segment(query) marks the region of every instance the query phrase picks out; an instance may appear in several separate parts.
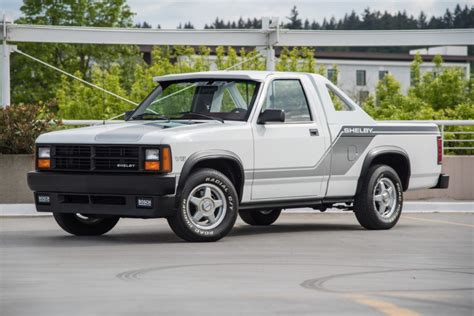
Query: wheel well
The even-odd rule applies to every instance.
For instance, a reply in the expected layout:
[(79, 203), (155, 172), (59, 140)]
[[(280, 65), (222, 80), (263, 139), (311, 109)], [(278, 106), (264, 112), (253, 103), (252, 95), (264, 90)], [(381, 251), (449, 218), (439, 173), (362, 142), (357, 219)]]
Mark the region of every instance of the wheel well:
[(402, 183), (403, 190), (405, 191), (408, 189), (410, 174), (411, 173), (410, 168), (410, 164), (407, 157), (401, 154), (397, 153), (382, 153), (384, 154), (377, 155), (370, 163), (369, 167), (378, 164), (383, 164), (389, 166), (394, 169), (397, 173)]
[(196, 163), (192, 168), (189, 174), (194, 173), (197, 169), (208, 168), (216, 170), (224, 174), (233, 184), (239, 198), (239, 202), (241, 200), (243, 188), (243, 176), (241, 168), (237, 162), (231, 159), (219, 158), (208, 159), (202, 160)]

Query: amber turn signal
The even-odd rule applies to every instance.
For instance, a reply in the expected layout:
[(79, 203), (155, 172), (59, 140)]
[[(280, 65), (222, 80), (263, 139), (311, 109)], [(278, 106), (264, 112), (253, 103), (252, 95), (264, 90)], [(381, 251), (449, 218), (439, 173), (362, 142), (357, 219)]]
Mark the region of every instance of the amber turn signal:
[(171, 157), (170, 148), (168, 147), (164, 147), (162, 150), (162, 155), (161, 159), (162, 163), (162, 171), (165, 172), (171, 172), (172, 169), (171, 164)]
[(160, 162), (158, 161), (145, 161), (145, 170), (150, 171), (159, 171), (160, 169)]
[(51, 159), (38, 159), (37, 161), (37, 165), (38, 169), (49, 169), (51, 167), (50, 160)]

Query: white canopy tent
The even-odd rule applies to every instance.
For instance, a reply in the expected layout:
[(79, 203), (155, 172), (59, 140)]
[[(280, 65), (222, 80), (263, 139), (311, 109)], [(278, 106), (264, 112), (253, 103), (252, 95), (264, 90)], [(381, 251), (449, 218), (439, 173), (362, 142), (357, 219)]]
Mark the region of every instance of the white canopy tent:
[(2, 25), (1, 39), (3, 43), (2, 54), (2, 82), (1, 101), (4, 106), (10, 104), (10, 55), (14, 48), (10, 43), (27, 42), (52, 43), (98, 44), (156, 45), (170, 45), (247, 46), (259, 48), (266, 51), (267, 70), (273, 70), (275, 63), (274, 46), (316, 46), (320, 47), (393, 46), (426, 46), (449, 45), (474, 45), (474, 29), (393, 30), (320, 31), (284, 30), (279, 28), (278, 18), (263, 18), (262, 29), (252, 30), (242, 30), (238, 29), (224, 30), (172, 30), (129, 28), (112, 28), (24, 25), (8, 23), (4, 17)]

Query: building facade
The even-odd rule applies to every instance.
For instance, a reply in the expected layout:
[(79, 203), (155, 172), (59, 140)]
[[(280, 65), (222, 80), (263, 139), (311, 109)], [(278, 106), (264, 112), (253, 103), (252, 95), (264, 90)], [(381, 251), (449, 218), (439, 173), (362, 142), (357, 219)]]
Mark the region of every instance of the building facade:
[[(397, 53), (341, 52), (317, 51), (316, 56), (318, 67), (322, 65), (325, 70), (324, 75), (334, 82), (357, 102), (361, 103), (370, 95), (374, 95), (376, 90), (377, 83), (387, 74), (391, 74), (401, 85), (402, 92), (406, 94), (410, 87), (411, 81), (411, 71), (410, 67), (416, 54), (419, 53), (424, 61), (421, 67), (421, 73), (431, 72), (435, 70), (435, 65), (432, 61), (436, 55), (441, 55), (443, 59), (443, 68), (459, 67), (469, 79), (470, 74), (470, 63), (474, 63), (474, 56), (468, 56), (468, 51), (466, 46), (442, 46), (412, 50), (408, 53), (401, 54)], [(147, 63), (151, 63), (151, 56), (152, 46), (139, 46)], [(215, 47), (212, 47), (209, 59), (212, 70), (217, 70), (215, 63)], [(282, 48), (277, 48), (276, 53), (277, 59)], [(238, 51), (242, 48), (240, 47), (233, 47)], [(185, 56), (181, 58), (189, 58)]]
[(376, 85), (387, 74), (391, 74), (401, 85), (402, 92), (406, 94), (410, 87), (412, 79), (410, 67), (413, 61), (415, 53), (419, 52), (424, 61), (420, 68), (422, 73), (431, 72), (435, 70), (435, 65), (432, 61), (436, 54), (443, 56), (443, 68), (457, 67), (461, 69), (468, 79), (470, 75), (470, 63), (474, 61), (474, 56), (467, 56), (467, 49), (456, 47), (456, 50), (436, 50), (426, 49), (410, 51), (410, 54), (378, 53), (340, 52), (318, 52), (316, 55), (318, 65), (324, 65), (326, 76), (357, 101), (361, 102), (368, 97), (369, 94), (375, 94)]

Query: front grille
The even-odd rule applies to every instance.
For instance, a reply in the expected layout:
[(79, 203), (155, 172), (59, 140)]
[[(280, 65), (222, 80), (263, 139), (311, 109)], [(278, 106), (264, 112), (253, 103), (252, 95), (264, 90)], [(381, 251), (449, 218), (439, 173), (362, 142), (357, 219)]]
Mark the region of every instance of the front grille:
[(52, 169), (60, 171), (113, 171), (117, 172), (142, 171), (140, 155), (141, 151), (139, 146), (132, 146), (102, 145), (98, 146), (90, 145), (56, 145), (52, 147)]
[(91, 147), (89, 146), (64, 146), (60, 145), (62, 146), (55, 146), (55, 156), (66, 157), (90, 157), (91, 155)]
[(55, 169), (74, 170), (90, 170), (91, 168), (91, 159), (89, 158), (73, 158), (55, 157), (54, 159), (54, 163)]
[(115, 147), (98, 146), (96, 147), (95, 148), (95, 156), (98, 157), (138, 157), (139, 152), (139, 148), (137, 147), (123, 147), (125, 146)]

